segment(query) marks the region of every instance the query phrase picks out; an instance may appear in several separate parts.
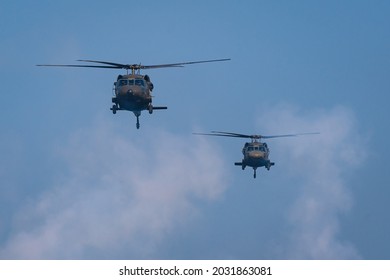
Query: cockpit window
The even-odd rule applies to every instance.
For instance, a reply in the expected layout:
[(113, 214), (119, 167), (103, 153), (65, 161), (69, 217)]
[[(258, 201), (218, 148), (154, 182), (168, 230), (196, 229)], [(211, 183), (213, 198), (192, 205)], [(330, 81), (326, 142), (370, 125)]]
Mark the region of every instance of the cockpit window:
[(262, 146), (249, 146), (247, 149), (247, 151), (258, 151), (265, 152), (265, 148)]
[[(118, 84), (120, 85), (118, 86), (133, 85), (135, 84), (138, 85), (137, 82), (139, 80), (130, 79), (129, 80), (125, 79), (120, 79)], [(141, 80), (139, 81), (143, 82), (143, 80)]]
[(144, 81), (143, 79), (136, 79), (135, 81), (135, 85), (141, 86), (145, 86)]
[(127, 80), (125, 80), (121, 79), (120, 81), (119, 79), (119, 85), (122, 86), (127, 85)]

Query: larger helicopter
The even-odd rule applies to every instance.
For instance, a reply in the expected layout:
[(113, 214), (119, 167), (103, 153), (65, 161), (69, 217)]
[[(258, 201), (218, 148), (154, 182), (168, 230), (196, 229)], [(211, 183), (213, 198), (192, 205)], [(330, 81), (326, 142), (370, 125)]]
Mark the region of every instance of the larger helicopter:
[(249, 135), (236, 133), (216, 131), (212, 131), (211, 133), (195, 133), (193, 134), (200, 135), (221, 136), (228, 137), (243, 138), (247, 138), (251, 139), (251, 142), (246, 142), (242, 150), (244, 157), (241, 162), (235, 162), (234, 164), (237, 166), (241, 166), (243, 170), (248, 166), (253, 168), (254, 172), (254, 178), (256, 178), (256, 169), (259, 167), (264, 167), (269, 171), (271, 166), (276, 165), (269, 158), (270, 151), (268, 147), (267, 143), (259, 141), (262, 139), (266, 139), (284, 137), (293, 137), (301, 135), (318, 134), (318, 132), (312, 133), (301, 133), (295, 134), (275, 135), (268, 136), (260, 135)]
[[(231, 60), (229, 59), (215, 59), (213, 60), (196, 61), (166, 64), (152, 65), (130, 64), (123, 64), (105, 61), (87, 60), (76, 60), (83, 62), (102, 64), (102, 65), (65, 64), (40, 64), (36, 66), (72, 67), (104, 68), (109, 69), (126, 69), (126, 75), (119, 75), (114, 83), (114, 95), (112, 98), (112, 106), (110, 109), (115, 115), (117, 111), (124, 110), (133, 112), (136, 117), (136, 127), (138, 130), (140, 126), (139, 117), (141, 115), (141, 111), (147, 110), (151, 115), (154, 110), (163, 110), (168, 108), (165, 106), (152, 106), (152, 92), (154, 88), (149, 76), (140, 74), (141, 69), (169, 68), (172, 67), (184, 67), (184, 65), (193, 64), (213, 62), (224, 61)], [(129, 70), (131, 70), (131, 74), (129, 74)]]

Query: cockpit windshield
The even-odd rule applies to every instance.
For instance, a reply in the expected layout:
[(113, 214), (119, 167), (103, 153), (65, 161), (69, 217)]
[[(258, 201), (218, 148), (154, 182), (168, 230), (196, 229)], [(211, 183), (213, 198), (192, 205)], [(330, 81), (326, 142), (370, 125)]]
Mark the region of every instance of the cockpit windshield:
[(249, 151), (258, 151), (265, 152), (265, 148), (262, 146), (250, 146), (246, 149)]
[(120, 81), (119, 79), (118, 85), (120, 86), (124, 86), (128, 84), (128, 80), (121, 79)]
[(118, 86), (132, 85), (145, 86), (145, 84), (143, 79), (120, 79), (118, 83), (120, 85)]

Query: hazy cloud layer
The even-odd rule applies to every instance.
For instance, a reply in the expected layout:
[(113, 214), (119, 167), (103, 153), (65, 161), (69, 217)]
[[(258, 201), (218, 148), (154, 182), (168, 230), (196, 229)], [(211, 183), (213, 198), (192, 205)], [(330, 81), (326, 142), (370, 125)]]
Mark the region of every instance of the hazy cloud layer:
[(294, 185), (295, 200), (290, 208), (286, 209), (286, 218), (289, 230), (281, 243), (279, 258), (296, 259), (351, 259), (360, 257), (353, 245), (339, 237), (340, 229), (340, 215), (344, 215), (353, 209), (353, 203), (352, 186), (348, 185), (347, 177), (365, 158), (365, 153), (361, 148), (363, 140), (360, 134), (358, 135), (355, 117), (351, 111), (343, 107), (338, 107), (327, 110), (302, 111), (292, 106), (286, 105), (280, 105), (264, 111), (263, 121), (259, 122), (265, 134), (279, 134), (309, 132), (320, 132), (320, 135), (303, 136), (269, 141), (273, 152), (273, 158), (279, 158), (282, 164), (277, 166), (281, 173), (285, 172), (288, 177), (298, 183)]
[(149, 258), (154, 256), (156, 247), (171, 231), (192, 221), (200, 212), (194, 201), (205, 201), (217, 199), (225, 189), (223, 162), (216, 149), (199, 137), (173, 135), (159, 131), (142, 137), (134, 137), (135, 131), (131, 134), (116, 133), (113, 126), (104, 122), (93, 127), (74, 133), (70, 139), (63, 142), (56, 152), (62, 162), (60, 171), (56, 168), (54, 183), (45, 189), (37, 200), (31, 201), (16, 213), (13, 218), (13, 228), (9, 239), (0, 247), (0, 258), (32, 259), (51, 258)]
[[(227, 188), (231, 163), (222, 157), (223, 148), (210, 143), (221, 143), (210, 138), (178, 135), (165, 132), (158, 129), (148, 133), (146, 129), (141, 131), (117, 131), (120, 127), (99, 120), (97, 125), (73, 133), (71, 137), (59, 143), (57, 148), (53, 149), (58, 159), (48, 173), (48, 180), (45, 186), (30, 186), (38, 192), (13, 214), (7, 223), (7, 239), (0, 244), (0, 258), (5, 259), (112, 258), (158, 258), (162, 242), (173, 237), (187, 225), (194, 222), (203, 215), (202, 202), (215, 201), (223, 206), (225, 202), (218, 200)], [(291, 197), (288, 204), (280, 206), (286, 218), (269, 229), (277, 233), (274, 240), (259, 240), (274, 245), (269, 254), (269, 258), (292, 259), (349, 259), (360, 258), (359, 252), (342, 233), (342, 217), (347, 217), (354, 206), (353, 188), (348, 181), (366, 156), (360, 147), (366, 142), (359, 133), (356, 118), (349, 109), (342, 107), (319, 110), (315, 109), (303, 111), (290, 105), (276, 105), (262, 110), (257, 127), (262, 134), (281, 134), (319, 131), (322, 134), (281, 139), (271, 139), (267, 141), (271, 149), (271, 159), (277, 163), (270, 172), (278, 172), (278, 182), (286, 186), (275, 187), (275, 191), (285, 191)], [(238, 256), (230, 255), (230, 258), (246, 258), (244, 253)], [(209, 256), (219, 256), (218, 252), (210, 251)], [(239, 176), (249, 175), (238, 171)], [(232, 207), (227, 200), (227, 207)]]

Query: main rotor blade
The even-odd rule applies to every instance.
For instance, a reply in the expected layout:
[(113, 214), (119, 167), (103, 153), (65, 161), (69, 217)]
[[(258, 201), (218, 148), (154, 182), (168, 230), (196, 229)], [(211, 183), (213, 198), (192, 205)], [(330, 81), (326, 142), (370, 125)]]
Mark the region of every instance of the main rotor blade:
[(223, 136), (232, 137), (247, 138), (251, 138), (252, 136), (253, 135), (249, 135), (237, 133), (228, 132), (216, 131), (211, 131), (212, 133), (217, 134)]
[(314, 132), (312, 133), (301, 133), (293, 134), (279, 135), (263, 136), (261, 136), (261, 138), (268, 139), (272, 138), (289, 137), (293, 137), (302, 135), (306, 135), (321, 134), (318, 132)]
[(203, 63), (216, 62), (232, 60), (230, 58), (226, 58), (224, 59), (217, 59), (211, 60), (197, 61), (185, 62), (166, 64), (152, 65), (148, 65), (142, 66), (142, 69), (152, 69), (156, 68), (175, 67), (184, 67), (184, 65), (195, 64)]
[(77, 67), (98, 68), (121, 69), (125, 69), (129, 70), (130, 69), (134, 70), (145, 69), (166, 68), (173, 67), (184, 67), (184, 65), (202, 63), (226, 61), (231, 59), (216, 59), (214, 60), (194, 61), (190, 62), (186, 62), (167, 64), (152, 65), (130, 64), (123, 64), (105, 61), (89, 60), (76, 60), (78, 61), (96, 63), (105, 64), (108, 66), (102, 65), (91, 65), (69, 64), (40, 64), (36, 66), (41, 66), (64, 67)]
[(35, 66), (41, 66), (58, 67), (79, 67), (96, 68), (105, 68), (116, 69), (120, 69), (123, 67), (111, 66), (107, 66), (89, 65), (71, 65), (53, 64), (39, 64)]
[[(154, 66), (145, 66), (141, 64), (123, 64), (111, 62), (102, 61), (90, 60), (77, 60), (79, 61), (88, 62), (105, 64), (109, 65), (116, 66), (115, 68), (129, 69), (140, 70), (138, 69), (143, 69), (154, 68)], [(170, 65), (164, 67), (182, 67), (184, 66), (176, 65), (168, 66)]]
[(251, 136), (250, 135), (246, 135), (230, 133), (221, 133), (212, 131), (214, 132), (210, 133), (192, 133), (196, 135), (200, 135), (217, 136), (232, 137), (237, 138), (251, 138)]
[(70, 65), (58, 64), (50, 64), (36, 65), (39, 66), (46, 66), (65, 67), (79, 67), (96, 68), (100, 68), (119, 69), (129, 69), (132, 67), (129, 65), (121, 64), (117, 63), (101, 61), (89, 60), (78, 60), (76, 61), (88, 62), (106, 64), (110, 66), (98, 65), (90, 65), (74, 64)]
[(248, 135), (236, 133), (226, 132), (217, 131), (213, 131), (210, 133), (194, 133), (192, 134), (200, 135), (219, 136), (229, 137), (240, 138), (260, 139), (267, 139), (285, 137), (293, 137), (301, 135), (308, 135), (315, 134), (319, 134), (318, 132), (310, 133), (299, 133), (295, 134), (275, 135), (266, 136), (260, 135)]
[(76, 60), (78, 61), (87, 62), (98, 63), (110, 65), (115, 66), (119, 68), (125, 68), (130, 65), (123, 64), (111, 62), (104, 61), (88, 60)]

